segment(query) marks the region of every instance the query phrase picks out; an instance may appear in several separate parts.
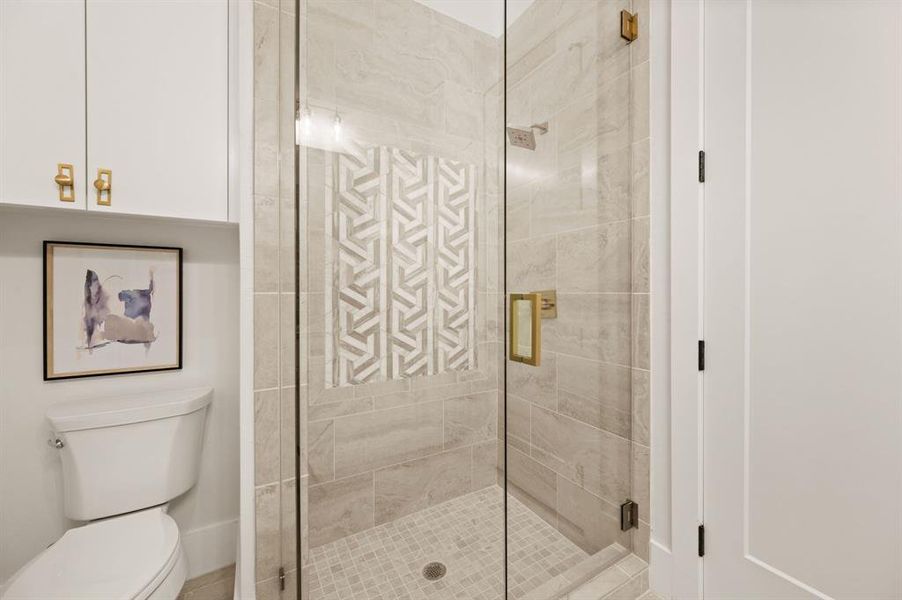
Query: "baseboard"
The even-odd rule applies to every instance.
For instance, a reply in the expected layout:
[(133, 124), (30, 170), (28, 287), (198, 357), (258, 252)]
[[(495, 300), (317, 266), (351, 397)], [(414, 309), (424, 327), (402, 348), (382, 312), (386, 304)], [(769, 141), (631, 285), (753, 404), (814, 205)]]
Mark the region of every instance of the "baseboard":
[(238, 518), (232, 520), (219, 522), (189, 531), (181, 533), (181, 542), (187, 556), (189, 569), (188, 579), (192, 579), (232, 564), (236, 562), (236, 549), (238, 529)]
[(654, 540), (650, 540), (649, 545), (649, 586), (651, 590), (661, 598), (668, 600), (672, 599), (672, 554), (669, 548), (667, 548)]

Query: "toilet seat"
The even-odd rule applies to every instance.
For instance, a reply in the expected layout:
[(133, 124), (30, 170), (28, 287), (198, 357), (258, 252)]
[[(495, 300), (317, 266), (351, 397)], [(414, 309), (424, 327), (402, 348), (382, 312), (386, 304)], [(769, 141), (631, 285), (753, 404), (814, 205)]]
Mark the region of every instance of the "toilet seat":
[[(68, 530), (59, 540), (22, 568), (13, 578), (2, 600), (88, 599), (93, 600), (146, 600), (175, 570), (184, 579), (184, 555), (181, 548), (178, 527), (171, 517), (158, 507), (93, 523)], [(177, 588), (181, 588), (182, 581), (177, 583)]]

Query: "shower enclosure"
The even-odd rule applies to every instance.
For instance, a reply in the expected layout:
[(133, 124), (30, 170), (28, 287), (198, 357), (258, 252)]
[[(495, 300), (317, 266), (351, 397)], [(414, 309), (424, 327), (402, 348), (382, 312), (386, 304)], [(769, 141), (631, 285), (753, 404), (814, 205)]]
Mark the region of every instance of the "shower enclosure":
[[(298, 0), (297, 9), (297, 441), (297, 532), (301, 598), (312, 600), (431, 598), (551, 600), (579, 587), (631, 552), (647, 559), (648, 465), (648, 241), (647, 0), (492, 0), (452, 3), (429, 0)], [(639, 36), (626, 36), (638, 12)]]

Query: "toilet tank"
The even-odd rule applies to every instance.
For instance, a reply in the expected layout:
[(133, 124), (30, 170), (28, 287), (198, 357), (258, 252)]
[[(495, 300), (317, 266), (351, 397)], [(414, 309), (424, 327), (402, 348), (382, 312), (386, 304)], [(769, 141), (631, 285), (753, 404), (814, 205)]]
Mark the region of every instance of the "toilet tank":
[(47, 413), (61, 454), (66, 515), (73, 520), (92, 520), (121, 514), (165, 503), (189, 490), (197, 482), (203, 437), (206, 410), (212, 398), (212, 388), (193, 389), (64, 402), (52, 407)]

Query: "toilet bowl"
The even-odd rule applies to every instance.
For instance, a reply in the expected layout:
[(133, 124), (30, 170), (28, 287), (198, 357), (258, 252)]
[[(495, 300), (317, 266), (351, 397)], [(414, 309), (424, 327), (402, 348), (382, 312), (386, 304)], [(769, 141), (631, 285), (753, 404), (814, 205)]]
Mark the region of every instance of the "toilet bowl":
[(183, 586), (187, 573), (187, 564), (181, 544), (177, 524), (160, 507), (88, 524), (68, 530), (59, 540), (25, 565), (12, 579), (2, 600), (88, 599), (93, 600), (174, 600)]
[(88, 522), (65, 532), (60, 539), (28, 562), (14, 575), (0, 600), (176, 600), (187, 577), (188, 567), (176, 522), (167, 513), (168, 502), (188, 491), (197, 482), (206, 410), (213, 396), (210, 388), (195, 389), (61, 403), (49, 409), (47, 416), (53, 429), (54, 443), (61, 454), (64, 489), (64, 511), (69, 519)]

